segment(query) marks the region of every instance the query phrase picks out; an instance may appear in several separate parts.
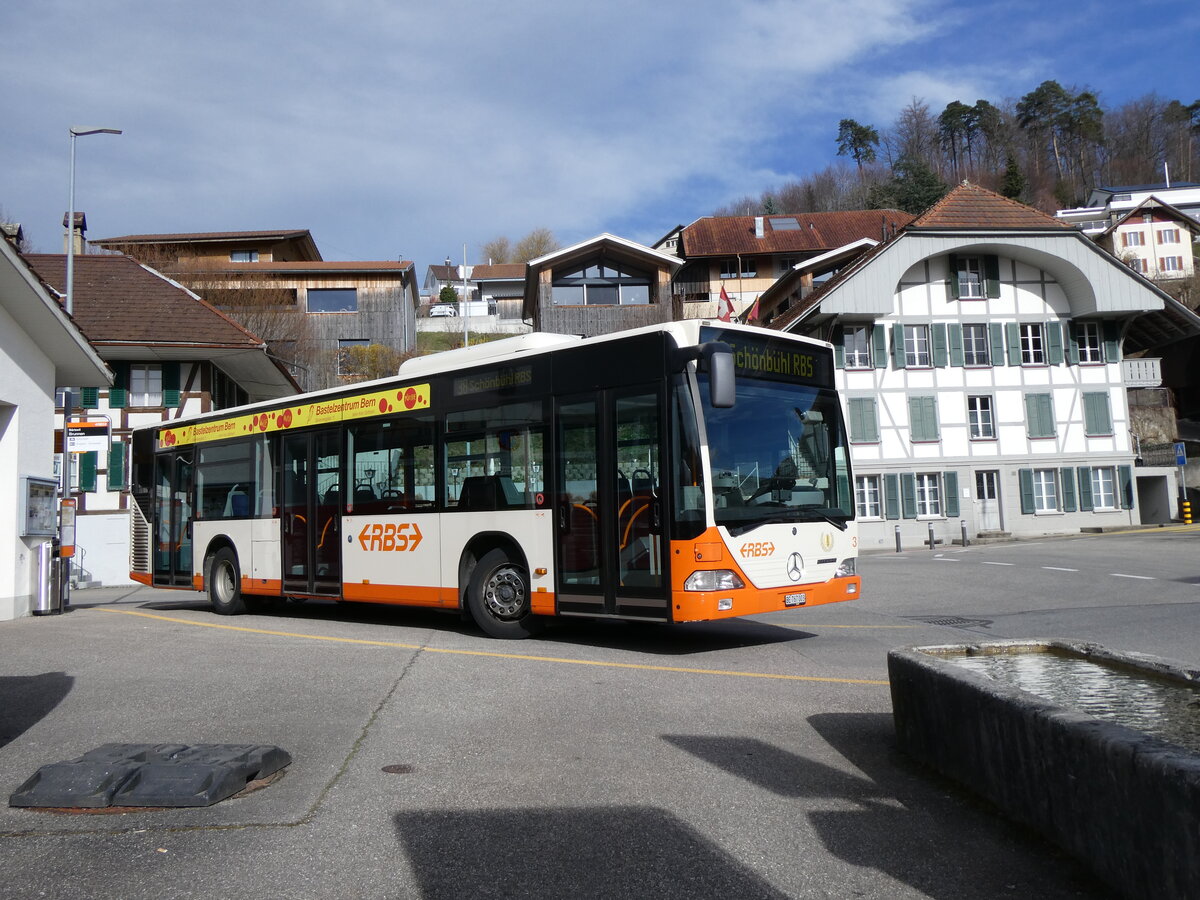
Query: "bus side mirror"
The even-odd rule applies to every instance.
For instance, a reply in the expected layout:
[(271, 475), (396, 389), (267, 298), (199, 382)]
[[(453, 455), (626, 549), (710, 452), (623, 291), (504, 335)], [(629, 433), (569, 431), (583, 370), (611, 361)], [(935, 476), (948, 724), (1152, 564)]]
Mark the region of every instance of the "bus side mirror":
[(729, 345), (718, 342), (709, 342), (700, 348), (708, 365), (711, 406), (715, 408), (730, 408), (735, 405), (736, 395), (736, 384), (733, 353)]

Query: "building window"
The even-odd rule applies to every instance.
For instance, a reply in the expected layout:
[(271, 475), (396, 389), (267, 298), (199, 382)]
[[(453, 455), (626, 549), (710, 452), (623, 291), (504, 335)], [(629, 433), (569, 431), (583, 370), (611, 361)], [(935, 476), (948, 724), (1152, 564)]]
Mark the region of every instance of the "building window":
[(1044, 331), (1042, 324), (1021, 323), (1019, 327), (1021, 358), (1022, 365), (1044, 365), (1046, 361)]
[(911, 441), (916, 442), (931, 442), (940, 440), (937, 410), (937, 401), (935, 396), (914, 396), (909, 398), (910, 428)]
[(651, 301), (651, 278), (649, 273), (609, 261), (595, 261), (577, 268), (554, 273), (552, 285), (553, 302), (557, 305), (648, 305)]
[(1179, 256), (1164, 257), (1159, 259), (1159, 267), (1161, 271), (1182, 271), (1183, 267), (1183, 258)]
[(904, 340), (905, 362), (906, 367), (930, 367), (929, 330), (927, 326), (921, 325), (904, 325)]
[(308, 288), (307, 293), (307, 312), (313, 313), (357, 312), (357, 288)]
[(1131, 258), (1126, 261), (1127, 266), (1136, 272), (1143, 274), (1147, 274), (1148, 270), (1148, 261), (1142, 258)]
[(1145, 246), (1144, 235), (1139, 231), (1128, 231), (1122, 234), (1123, 246), (1127, 247), (1140, 246)]
[(858, 518), (882, 518), (882, 499), (880, 483), (880, 477), (876, 475), (856, 476), (855, 481), (856, 507), (856, 514)]
[(779, 271), (782, 274), (786, 273), (797, 265), (802, 259), (798, 256), (785, 256), (778, 259)]
[(862, 398), (852, 398), (848, 398), (848, 423), (851, 441), (855, 443), (873, 443), (879, 441), (879, 433), (876, 410), (876, 401), (874, 397)]
[(916, 497), (918, 517), (941, 517), (942, 511), (940, 475), (936, 473), (916, 473)]
[(721, 261), (720, 279), (729, 279), (741, 277), (748, 278), (757, 277), (757, 261), (755, 257), (741, 257), (739, 267), (739, 260), (736, 256)]
[(1039, 393), (1025, 395), (1027, 422), (1027, 432), (1029, 438), (1053, 438), (1056, 434), (1052, 395), (1048, 393)]
[(1157, 239), (1159, 244), (1178, 244), (1180, 241), (1180, 234), (1178, 229), (1162, 229), (1157, 232)]
[(1091, 469), (1091, 487), (1093, 509), (1103, 511), (1117, 510), (1115, 470), (1110, 467), (1100, 467)]
[(234, 263), (255, 263), (259, 262), (259, 251), (254, 250), (248, 251), (234, 251), (230, 253), (230, 261)]
[(129, 389), (127, 405), (131, 407), (158, 407), (163, 405), (162, 367), (157, 364), (131, 364), (129, 370)]
[(1100, 327), (1098, 323), (1077, 323), (1075, 334), (1078, 347), (1078, 358), (1080, 363), (1101, 363), (1103, 358)]
[(871, 326), (863, 325), (847, 326), (843, 330), (845, 355), (845, 367), (852, 369), (870, 368), (872, 364), (870, 349)]
[(959, 257), (958, 262), (958, 298), (963, 299), (981, 299), (985, 298), (984, 287), (984, 278), (981, 257)]
[(1056, 475), (1056, 469), (1035, 469), (1033, 473), (1033, 486), (1034, 510), (1038, 513), (1055, 512), (1059, 511)]
[(337, 375), (341, 377), (349, 377), (362, 375), (362, 355), (351, 352), (351, 348), (369, 346), (370, 342), (365, 339), (340, 339), (337, 357)]
[(990, 366), (988, 325), (984, 324), (966, 324), (962, 326), (963, 338), (964, 362), (966, 366)]
[(968, 396), (969, 433), (971, 439), (995, 439), (995, 433), (993, 411), (993, 400), (991, 396)]

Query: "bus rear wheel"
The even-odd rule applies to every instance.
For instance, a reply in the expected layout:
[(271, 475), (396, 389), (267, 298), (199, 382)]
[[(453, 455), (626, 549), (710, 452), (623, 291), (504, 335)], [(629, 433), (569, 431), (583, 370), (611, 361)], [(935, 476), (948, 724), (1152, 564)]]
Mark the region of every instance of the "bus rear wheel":
[(233, 615), (245, 612), (246, 606), (241, 590), (240, 569), (235, 551), (228, 547), (221, 547), (215, 552), (210, 563), (207, 585), (210, 601), (216, 613), (223, 615)]
[(467, 605), (472, 617), (482, 630), (492, 637), (507, 639), (519, 639), (531, 636), (542, 629), (542, 620), (531, 613), (529, 577), (523, 567), (511, 561), (503, 550), (497, 549), (484, 554), (472, 571), (467, 590)]

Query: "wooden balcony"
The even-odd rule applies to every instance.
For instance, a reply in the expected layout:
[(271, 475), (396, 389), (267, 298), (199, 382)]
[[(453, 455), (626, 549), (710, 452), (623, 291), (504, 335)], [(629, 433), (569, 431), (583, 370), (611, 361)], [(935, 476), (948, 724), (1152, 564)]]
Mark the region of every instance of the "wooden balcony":
[(1162, 381), (1161, 372), (1161, 360), (1157, 358), (1139, 358), (1122, 360), (1123, 380), (1126, 388), (1156, 387), (1161, 386)]

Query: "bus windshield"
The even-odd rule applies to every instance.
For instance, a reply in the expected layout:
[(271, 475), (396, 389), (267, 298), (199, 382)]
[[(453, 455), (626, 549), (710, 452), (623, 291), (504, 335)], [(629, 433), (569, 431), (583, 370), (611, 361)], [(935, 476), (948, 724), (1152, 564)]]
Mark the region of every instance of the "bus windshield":
[(835, 390), (752, 378), (738, 378), (736, 403), (732, 408), (714, 409), (708, 401), (707, 374), (698, 374), (711, 468), (715, 521), (736, 535), (769, 523), (825, 521), (843, 530), (852, 514), (848, 452)]

